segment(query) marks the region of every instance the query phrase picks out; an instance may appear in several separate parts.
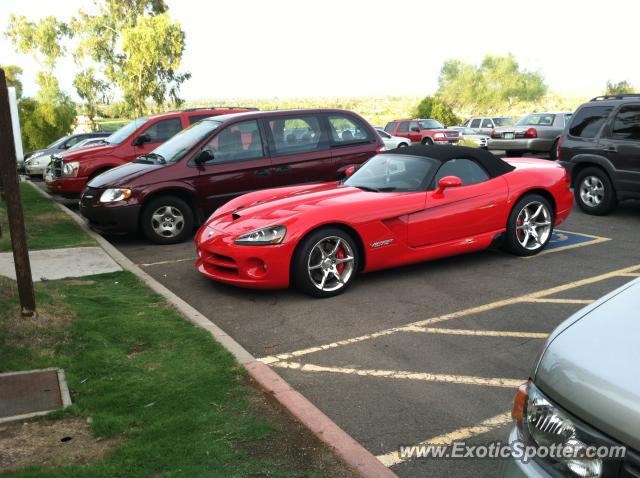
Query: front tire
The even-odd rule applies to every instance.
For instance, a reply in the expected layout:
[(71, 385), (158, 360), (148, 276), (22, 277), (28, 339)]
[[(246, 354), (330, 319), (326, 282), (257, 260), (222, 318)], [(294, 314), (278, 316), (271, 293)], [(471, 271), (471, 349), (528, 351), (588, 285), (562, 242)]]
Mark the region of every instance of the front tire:
[(141, 217), (141, 228), (145, 236), (150, 240), (158, 244), (175, 244), (183, 241), (192, 233), (194, 226), (194, 215), (190, 206), (183, 200), (174, 196), (161, 196), (151, 200), (149, 203), (144, 206)]
[(617, 198), (615, 188), (609, 177), (603, 170), (593, 167), (589, 167), (580, 172), (577, 177), (574, 188), (574, 196), (578, 205), (583, 212), (592, 215), (603, 215), (607, 214), (613, 210), (617, 203)]
[(521, 256), (531, 256), (537, 254), (545, 248), (551, 238), (553, 231), (553, 225), (555, 221), (555, 215), (552, 206), (546, 198), (537, 194), (527, 194), (516, 203), (509, 216), (505, 241), (505, 245), (511, 253)]
[(403, 142), (403, 143), (398, 144), (397, 148), (401, 148), (409, 146), (408, 145), (408, 144)]
[(297, 249), (292, 260), (291, 269), (291, 282), (298, 290), (314, 297), (325, 298), (339, 295), (348, 289), (357, 274), (359, 263), (359, 255), (354, 239), (347, 233), (341, 229), (328, 227), (315, 231), (302, 240)]
[(434, 144), (432, 139), (428, 137), (427, 137), (422, 140), (422, 144), (425, 145), (430, 146)]

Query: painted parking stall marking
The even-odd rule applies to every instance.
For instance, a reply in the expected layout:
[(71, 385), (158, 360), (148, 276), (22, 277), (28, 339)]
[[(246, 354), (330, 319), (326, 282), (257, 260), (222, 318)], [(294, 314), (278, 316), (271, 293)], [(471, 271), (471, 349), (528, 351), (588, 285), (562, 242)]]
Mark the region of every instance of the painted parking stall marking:
[(554, 230), (551, 239), (543, 251), (534, 256), (521, 257), (524, 259), (530, 259), (552, 253), (574, 249), (586, 246), (591, 246), (612, 240), (610, 238), (587, 234), (560, 230)]
[[(356, 366), (342, 367), (321, 365), (296, 361), (295, 359), (318, 352), (355, 344), (400, 333), (427, 334), (439, 334), (457, 336), (493, 337), (497, 340), (504, 338), (519, 338), (533, 340), (545, 340), (548, 333), (512, 331), (505, 331), (432, 327), (433, 324), (478, 314), (514, 304), (566, 304), (580, 306), (591, 304), (595, 300), (588, 299), (554, 298), (556, 294), (620, 277), (640, 278), (640, 264), (632, 266), (531, 293), (485, 304), (400, 326), (394, 327), (363, 335), (300, 350), (263, 357), (258, 360), (273, 367), (315, 374), (338, 374), (365, 377), (370, 379), (405, 380), (429, 383), (443, 383), (484, 387), (499, 387), (516, 389), (527, 377), (515, 378), (485, 377), (462, 375), (440, 374), (418, 371), (365, 369)], [(493, 431), (511, 424), (511, 412), (505, 412), (484, 420), (474, 425), (463, 427), (418, 443), (415, 447), (445, 445)], [(376, 456), (388, 468), (414, 459), (409, 456), (401, 456), (398, 449)], [(577, 239), (575, 243), (564, 245), (562, 250), (609, 240), (590, 235), (591, 239)]]

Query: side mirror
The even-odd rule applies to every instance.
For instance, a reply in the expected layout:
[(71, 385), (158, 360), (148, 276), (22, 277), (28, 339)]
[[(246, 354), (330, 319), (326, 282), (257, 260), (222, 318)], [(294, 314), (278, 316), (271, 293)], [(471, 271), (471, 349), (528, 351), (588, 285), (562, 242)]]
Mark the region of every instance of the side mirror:
[(213, 159), (214, 159), (214, 155), (208, 150), (202, 150), (194, 156), (193, 160), (197, 165), (201, 165)]
[(344, 172), (345, 177), (347, 178), (354, 174), (355, 173), (357, 169), (356, 165), (352, 165), (348, 167), (347, 167)]
[(418, 127), (411, 127), (411, 131), (414, 132), (420, 132), (420, 128)]
[(436, 195), (442, 195), (445, 189), (459, 187), (463, 185), (462, 181), (459, 177), (455, 176), (448, 176), (441, 178), (438, 182), (438, 186), (435, 192)]
[(144, 144), (144, 143), (148, 143), (151, 142), (151, 137), (147, 134), (143, 133), (134, 139), (133, 144), (135, 146), (140, 146)]

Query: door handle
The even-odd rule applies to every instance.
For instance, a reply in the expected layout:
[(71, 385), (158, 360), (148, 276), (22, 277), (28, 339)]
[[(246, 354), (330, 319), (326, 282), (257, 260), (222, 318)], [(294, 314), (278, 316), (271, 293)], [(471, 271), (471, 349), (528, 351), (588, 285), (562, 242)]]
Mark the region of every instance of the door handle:
[(617, 152), (617, 148), (614, 146), (610, 146), (606, 148), (605, 151), (610, 152), (618, 153)]
[(255, 176), (260, 177), (265, 177), (270, 175), (269, 170), (267, 169), (260, 169), (255, 171)]
[(276, 168), (275, 171), (276, 174), (284, 174), (290, 171), (292, 169), (288, 166), (283, 166)]

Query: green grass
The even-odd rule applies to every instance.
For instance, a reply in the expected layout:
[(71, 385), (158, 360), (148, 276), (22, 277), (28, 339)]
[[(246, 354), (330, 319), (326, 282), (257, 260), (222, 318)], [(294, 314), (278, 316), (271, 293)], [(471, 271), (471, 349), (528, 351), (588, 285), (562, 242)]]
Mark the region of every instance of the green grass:
[(232, 477), (265, 476), (274, 477), (323, 476), (310, 469), (290, 469), (280, 456), (274, 458), (249, 456), (241, 444), (258, 441), (283, 440), (276, 428), (252, 413), (251, 394), (258, 393), (246, 384), (245, 374), (230, 355), (204, 331), (193, 326), (164, 304), (162, 298), (144, 287), (135, 276), (126, 271), (70, 281), (54, 281), (38, 284), (37, 295), (41, 317), (34, 322), (19, 317), (14, 283), (0, 278), (0, 335), (0, 372), (57, 366), (65, 369), (74, 404), (66, 413), (54, 415), (60, 417), (71, 414), (92, 418), (93, 431), (100, 437), (120, 437), (124, 440), (102, 461), (87, 465), (74, 465), (56, 469), (24, 469), (12, 477), (102, 477), (199, 476)]
[[(26, 225), (28, 248), (34, 250), (95, 245), (95, 241), (81, 231), (79, 226), (75, 223), (51, 201), (37, 192), (29, 184), (21, 183), (20, 187)], [(0, 240), (0, 252), (11, 251), (11, 245), (6, 207), (6, 203), (0, 201), (0, 224), (3, 234)]]

